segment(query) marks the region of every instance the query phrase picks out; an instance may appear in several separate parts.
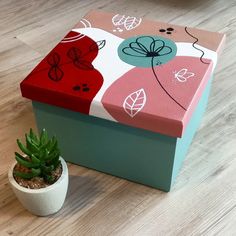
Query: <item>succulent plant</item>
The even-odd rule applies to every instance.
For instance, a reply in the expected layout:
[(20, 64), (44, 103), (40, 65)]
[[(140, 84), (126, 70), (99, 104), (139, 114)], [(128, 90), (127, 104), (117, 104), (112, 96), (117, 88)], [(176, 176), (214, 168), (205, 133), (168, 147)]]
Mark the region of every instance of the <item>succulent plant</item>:
[(43, 129), (38, 137), (34, 132), (31, 128), (29, 134), (25, 134), (25, 139), (26, 143), (25, 145), (17, 138), (17, 143), (20, 149), (25, 155), (22, 155), (15, 151), (15, 158), (18, 164), (28, 169), (27, 173), (14, 170), (14, 175), (20, 177), (24, 179), (31, 179), (35, 177), (43, 177), (44, 181), (51, 184), (56, 181), (55, 180), (52, 173), (59, 165), (61, 163), (59, 158), (60, 156), (60, 151), (58, 147), (58, 143), (56, 137), (49, 138), (47, 133), (45, 129)]

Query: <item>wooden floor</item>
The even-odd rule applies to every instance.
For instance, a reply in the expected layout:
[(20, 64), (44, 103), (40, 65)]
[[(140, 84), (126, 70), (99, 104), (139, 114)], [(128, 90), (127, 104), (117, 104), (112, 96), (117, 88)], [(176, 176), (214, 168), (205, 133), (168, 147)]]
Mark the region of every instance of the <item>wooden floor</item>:
[[(0, 0), (0, 235), (118, 235), (225, 235), (236, 235), (236, 13), (236, 0), (158, 0), (118, 0), (85, 0), (81, 1), (75, 0)], [(28, 100), (21, 98), (19, 87), (19, 83), (31, 70), (84, 14), (91, 9), (99, 9), (144, 17), (184, 25), (192, 26), (227, 33), (227, 44), (218, 64), (208, 107), (202, 123), (190, 149), (183, 167), (172, 192), (166, 193), (91, 170), (73, 165), (69, 165), (70, 181), (68, 196), (62, 210), (55, 215), (43, 218), (33, 216), (25, 210), (16, 199), (8, 184), (7, 171), (14, 158), (13, 154), (16, 149), (15, 139), (22, 136), (31, 127), (35, 127), (31, 104)]]

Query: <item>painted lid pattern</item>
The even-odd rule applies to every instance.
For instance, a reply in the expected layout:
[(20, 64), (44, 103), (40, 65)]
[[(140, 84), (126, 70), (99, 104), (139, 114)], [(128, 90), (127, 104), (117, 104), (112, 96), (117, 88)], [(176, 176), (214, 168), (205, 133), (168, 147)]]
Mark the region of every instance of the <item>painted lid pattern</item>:
[(22, 96), (37, 101), (53, 105), (135, 127), (176, 137), (181, 137), (208, 81), (216, 64), (218, 56), (224, 42), (225, 35), (201, 30), (142, 19), (138, 17), (95, 11), (91, 11), (81, 20), (47, 56), (43, 59), (21, 84)]

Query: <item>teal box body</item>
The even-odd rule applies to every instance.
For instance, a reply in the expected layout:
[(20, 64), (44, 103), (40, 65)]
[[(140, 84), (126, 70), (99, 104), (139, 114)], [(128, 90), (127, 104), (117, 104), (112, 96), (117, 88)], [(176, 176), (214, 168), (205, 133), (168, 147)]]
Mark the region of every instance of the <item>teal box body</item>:
[(184, 134), (181, 138), (172, 137), (140, 129), (135, 128), (94, 117), (89, 116), (50, 105), (32, 101), (37, 123), (39, 129), (46, 128), (51, 134), (55, 134), (58, 138), (62, 153), (63, 158), (69, 162), (94, 169), (136, 182), (166, 191), (170, 190), (178, 173), (201, 119), (206, 108), (211, 85), (211, 81), (209, 81)]
[(207, 104), (213, 72), (225, 39), (224, 34), (147, 20), (137, 17), (97, 11), (92, 11), (87, 14), (81, 20), (35, 68), (21, 83), (22, 96), (32, 100), (37, 123), (39, 129), (46, 128), (51, 135), (56, 135), (59, 140), (63, 156), (67, 161), (162, 190), (169, 191), (175, 180), (202, 117)]

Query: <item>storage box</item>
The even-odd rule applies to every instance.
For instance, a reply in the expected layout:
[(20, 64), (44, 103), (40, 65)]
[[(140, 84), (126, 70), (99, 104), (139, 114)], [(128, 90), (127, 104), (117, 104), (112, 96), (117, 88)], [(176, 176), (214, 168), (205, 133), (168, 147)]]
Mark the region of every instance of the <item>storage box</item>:
[(22, 95), (32, 100), (37, 123), (39, 129), (45, 128), (52, 134), (56, 134), (62, 149), (62, 155), (67, 161), (91, 168), (166, 191), (170, 190), (205, 110), (210, 90), (212, 74), (214, 69), (225, 38), (223, 34), (151, 21), (129, 16), (95, 11), (91, 11), (64, 38), (27, 77), (21, 84)]

